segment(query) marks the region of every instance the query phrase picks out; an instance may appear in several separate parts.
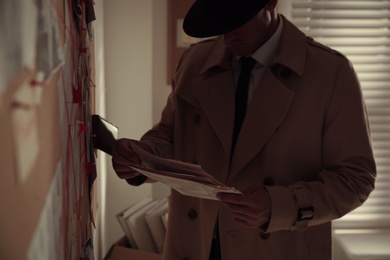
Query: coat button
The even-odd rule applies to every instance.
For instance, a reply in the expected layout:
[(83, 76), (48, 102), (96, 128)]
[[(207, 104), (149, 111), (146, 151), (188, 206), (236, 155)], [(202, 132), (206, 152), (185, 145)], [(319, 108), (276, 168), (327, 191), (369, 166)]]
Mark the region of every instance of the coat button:
[(288, 68), (283, 68), (280, 72), (280, 77), (283, 79), (288, 79), (291, 75), (291, 70)]
[(272, 178), (268, 177), (267, 177), (265, 178), (264, 178), (263, 182), (264, 186), (273, 186), (274, 184), (274, 182)]
[(199, 124), (200, 122), (200, 115), (199, 114), (195, 114), (193, 117), (193, 121), (195, 124)]
[(196, 210), (191, 209), (190, 211), (189, 209), (188, 215), (189, 219), (194, 220), (197, 218), (197, 214)]
[(267, 233), (261, 230), (260, 229), (259, 235), (261, 239), (266, 240), (270, 237), (270, 233)]

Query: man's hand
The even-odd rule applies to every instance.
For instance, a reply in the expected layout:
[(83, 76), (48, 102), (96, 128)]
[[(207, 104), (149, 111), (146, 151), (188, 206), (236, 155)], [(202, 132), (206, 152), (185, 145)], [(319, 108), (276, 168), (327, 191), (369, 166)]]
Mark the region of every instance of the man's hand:
[(132, 169), (127, 165), (132, 164), (139, 166), (142, 166), (142, 162), (139, 156), (131, 149), (130, 144), (135, 143), (139, 144), (139, 142), (135, 140), (127, 139), (123, 139), (116, 140), (115, 146), (112, 157), (112, 162), (113, 168), (117, 174), (119, 178), (124, 179), (132, 179), (138, 176), (140, 174)]
[(237, 223), (242, 226), (250, 228), (256, 228), (261, 227), (268, 224), (270, 220), (271, 212), (271, 200), (268, 191), (264, 187), (259, 185), (254, 185), (243, 191), (243, 195), (239, 194), (218, 193), (217, 197), (232, 213)]

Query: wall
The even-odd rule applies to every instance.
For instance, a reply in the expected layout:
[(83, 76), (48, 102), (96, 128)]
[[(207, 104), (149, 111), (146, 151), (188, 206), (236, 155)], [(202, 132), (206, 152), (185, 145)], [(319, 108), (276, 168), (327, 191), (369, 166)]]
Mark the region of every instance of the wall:
[(89, 143), (90, 113), (94, 113), (94, 65), (93, 58), (94, 40), (89, 33), (89, 24), (94, 20), (92, 0), (83, 1), (61, 0), (40, 0), (36, 1), (0, 1), (0, 37), (1, 41), (0, 76), (0, 159), (1, 170), (0, 195), (0, 259), (81, 259), (92, 258), (91, 239), (94, 231), (92, 221), (95, 210), (93, 152)]
[[(170, 89), (166, 84), (166, 0), (153, 1), (149, 0), (107, 0), (103, 2), (104, 24), (105, 74), (106, 118), (119, 127), (119, 135), (126, 138), (139, 139), (145, 131), (149, 129), (160, 118), (160, 113)], [(105, 208), (103, 212), (102, 235), (102, 251), (105, 255), (110, 245), (124, 235), (116, 218), (116, 214), (128, 206), (146, 196), (160, 197), (167, 195), (167, 188), (159, 184), (146, 184), (140, 187), (133, 187), (117, 177), (111, 166), (111, 158), (107, 158), (107, 169), (106, 184), (102, 184), (102, 193), (105, 189), (106, 197)]]
[[(105, 66), (104, 55), (104, 25), (103, 4), (103, 0), (95, 0), (95, 14), (97, 19), (94, 23), (95, 53), (95, 82), (97, 86), (95, 90), (96, 98), (96, 113), (104, 117), (106, 116), (105, 93), (105, 75), (104, 70)], [(96, 228), (93, 239), (94, 243), (94, 253), (95, 259), (102, 259), (102, 253), (103, 243), (102, 238), (105, 237), (104, 223), (106, 218), (104, 212), (105, 212), (106, 198), (105, 186), (107, 177), (107, 157), (104, 153), (97, 150), (97, 156), (96, 165), (98, 177), (96, 179), (97, 194), (96, 198), (98, 207), (97, 213), (95, 219)]]
[[(153, 44), (152, 48), (153, 52), (152, 77), (152, 123), (155, 124), (160, 120), (161, 112), (165, 105), (168, 96), (171, 90), (171, 86), (166, 84), (167, 80), (167, 29), (167, 4), (168, 6), (167, 0), (159, 0), (157, 1), (153, 1), (152, 13), (153, 21), (152, 20), (153, 26), (152, 30), (153, 34)], [(157, 183), (152, 185), (152, 198), (159, 199), (169, 194), (169, 188), (163, 184)]]

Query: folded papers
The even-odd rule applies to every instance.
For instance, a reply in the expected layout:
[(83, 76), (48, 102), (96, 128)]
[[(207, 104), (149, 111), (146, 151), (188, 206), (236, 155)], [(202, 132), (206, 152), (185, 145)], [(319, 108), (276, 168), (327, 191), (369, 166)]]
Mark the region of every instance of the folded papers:
[[(241, 194), (241, 192), (232, 187), (227, 186), (219, 182), (212, 176), (202, 169), (200, 165), (188, 163), (176, 160), (161, 158), (145, 151), (135, 143), (131, 143), (131, 147), (141, 158), (143, 165), (129, 164), (129, 167), (153, 180), (158, 181), (167, 185), (184, 195), (213, 200), (217, 200), (216, 195), (219, 192)], [(163, 250), (167, 225), (168, 216), (168, 198), (158, 201), (147, 197), (118, 213), (117, 218), (122, 228), (131, 247), (137, 249), (161, 254)]]
[(143, 164), (142, 166), (133, 164), (129, 164), (129, 167), (153, 180), (158, 181), (167, 185), (184, 195), (206, 199), (217, 200), (216, 194), (220, 192), (229, 193), (242, 194), (241, 192), (232, 187), (227, 186), (221, 183), (202, 169), (200, 165), (188, 163), (176, 160), (161, 158), (150, 153), (144, 150), (136, 144), (132, 142), (131, 147), (140, 157)]
[(168, 199), (166, 198), (159, 201), (151, 199), (150, 197), (146, 197), (117, 214), (117, 218), (123, 230), (131, 248), (138, 249), (144, 251), (162, 254), (165, 240), (167, 215), (168, 215)]

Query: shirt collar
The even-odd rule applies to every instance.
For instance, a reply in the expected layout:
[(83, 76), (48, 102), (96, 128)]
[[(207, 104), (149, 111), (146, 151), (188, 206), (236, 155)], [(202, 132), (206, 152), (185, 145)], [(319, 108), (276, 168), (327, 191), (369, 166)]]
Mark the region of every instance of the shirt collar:
[[(269, 39), (255, 51), (250, 55), (253, 58), (259, 63), (264, 66), (268, 66), (270, 63), (276, 51), (282, 34), (283, 28), (283, 18), (282, 20), (280, 16), (279, 19), (279, 23), (277, 29)], [(239, 60), (240, 56), (236, 56), (236, 59)]]

